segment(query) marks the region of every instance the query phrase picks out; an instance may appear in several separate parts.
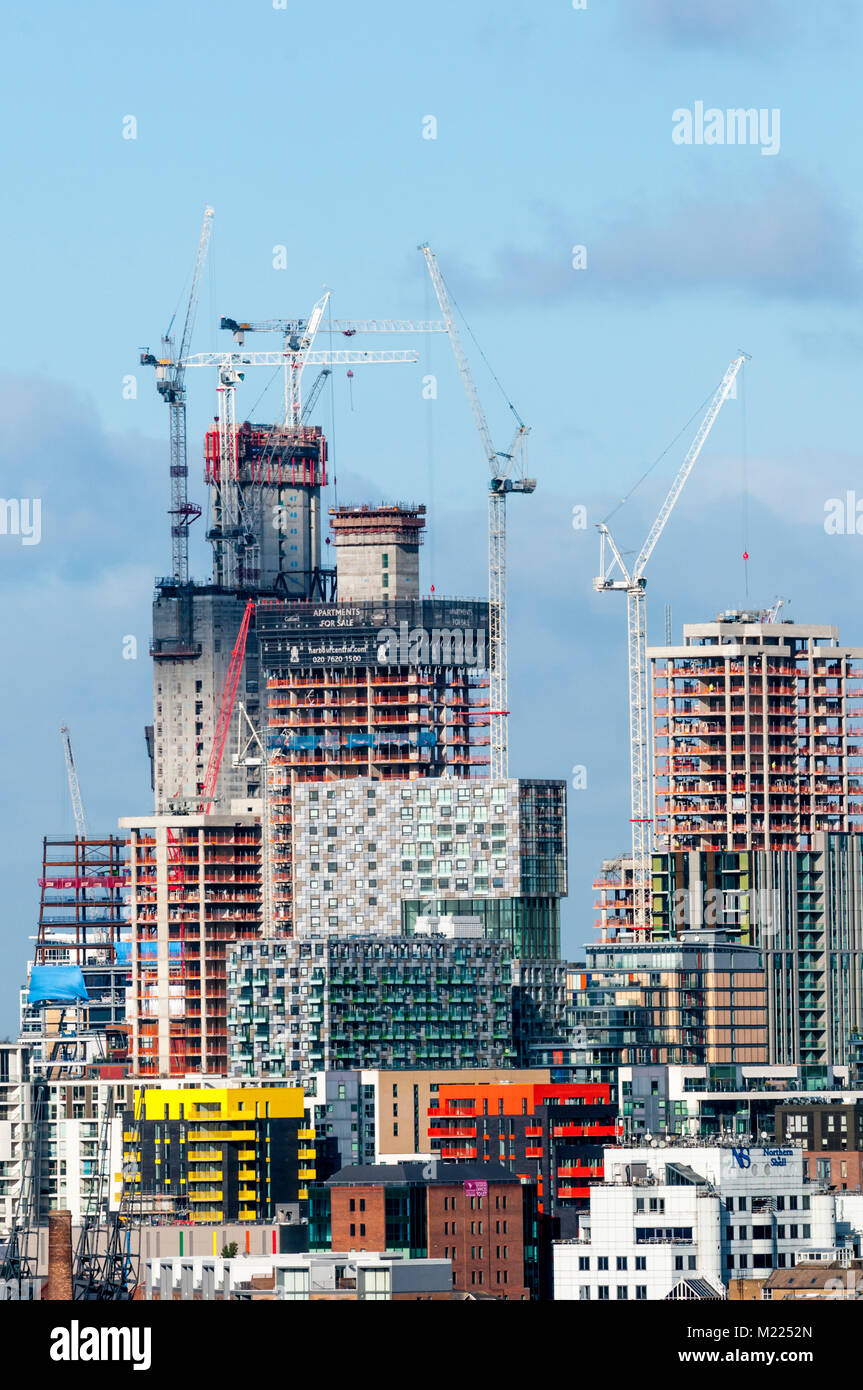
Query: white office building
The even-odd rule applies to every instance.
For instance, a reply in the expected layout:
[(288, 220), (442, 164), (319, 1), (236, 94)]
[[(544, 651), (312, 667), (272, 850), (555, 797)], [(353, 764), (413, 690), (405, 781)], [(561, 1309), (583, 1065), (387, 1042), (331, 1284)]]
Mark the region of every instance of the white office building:
[(834, 1194), (804, 1180), (804, 1155), (800, 1148), (771, 1146), (762, 1148), (686, 1145), (678, 1147), (646, 1147), (604, 1150), (604, 1182), (591, 1189), (589, 1210), (580, 1225), (579, 1238), (554, 1245), (554, 1299), (589, 1301), (664, 1300), (682, 1280), (705, 1281), (722, 1297), (732, 1279), (763, 1280), (776, 1268), (791, 1268), (814, 1252), (838, 1250), (846, 1238), (837, 1234)]

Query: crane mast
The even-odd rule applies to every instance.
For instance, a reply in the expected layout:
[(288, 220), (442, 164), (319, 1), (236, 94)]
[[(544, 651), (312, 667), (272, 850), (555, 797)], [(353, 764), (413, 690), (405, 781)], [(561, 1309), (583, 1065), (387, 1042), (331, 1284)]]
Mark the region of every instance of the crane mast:
[(63, 724), (60, 731), (63, 744), (66, 769), (76, 829), (76, 835), (81, 839), (86, 839), (86, 824), (79, 783), (72, 747), (69, 727)]
[[(510, 404), (519, 425), (508, 452), (502, 453), (495, 449), (466, 354), (462, 345), (449, 296), (435, 254), (427, 243), (418, 248), (424, 256), (455, 357), (490, 470), (488, 506), (490, 679), (491, 712), (491, 778), (498, 780), (508, 777), (508, 676), (506, 495), (511, 492), (532, 493), (537, 485), (535, 480), (523, 475), (522, 452), (529, 431)], [(511, 477), (517, 465), (518, 477)]]
[(155, 366), (157, 390), (169, 407), (170, 489), (171, 507), (172, 575), (181, 584), (188, 583), (188, 529), (190, 524), (201, 515), (201, 507), (188, 501), (188, 481), (185, 378), (185, 360), (191, 340), (199, 297), (201, 277), (208, 250), (214, 213), (209, 205), (205, 211), (181, 336), (176, 348), (170, 325), (162, 340), (162, 354), (159, 359), (147, 351), (140, 354), (141, 364)]
[(710, 402), (704, 417), (631, 570), (627, 567), (607, 525), (600, 523), (600, 573), (592, 585), (597, 592), (624, 591), (627, 597), (630, 759), (630, 791), (632, 837), (633, 929), (647, 933), (651, 924), (651, 908), (649, 888), (652, 839), (650, 744), (648, 736), (648, 715), (645, 568), (720, 411), (746, 358), (746, 354), (741, 354), (731, 362)]

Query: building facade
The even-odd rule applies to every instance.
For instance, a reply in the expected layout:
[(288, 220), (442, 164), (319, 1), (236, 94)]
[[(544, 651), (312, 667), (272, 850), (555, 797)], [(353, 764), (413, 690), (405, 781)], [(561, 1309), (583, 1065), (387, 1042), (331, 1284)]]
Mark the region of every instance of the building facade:
[(364, 936), (252, 941), (233, 944), (228, 951), (228, 1025), (231, 1075), (293, 1076), (331, 1070), (506, 1065), (513, 1057), (510, 953), (506, 943), (482, 938), (477, 927), (472, 934), (369, 938)]
[(520, 1177), (536, 1184), (538, 1209), (549, 1238), (573, 1234), (578, 1226), (578, 1212), (587, 1204), (590, 1184), (603, 1179), (603, 1147), (620, 1136), (616, 1105), (607, 1086), (505, 1083), (499, 1084), (453, 1083), (440, 1087), (437, 1106), (429, 1110), (429, 1131), (432, 1153), (444, 1160), (473, 1160), (504, 1163)]
[(195, 1073), (228, 1074), (227, 952), (237, 940), (257, 938), (262, 918), (260, 821), (253, 816), (209, 815), (127, 818), (120, 823), (130, 834), (130, 965), (129, 1016), (134, 1073), (139, 1076), (180, 1077)]
[(721, 1294), (737, 1281), (766, 1280), (774, 1269), (792, 1268), (812, 1250), (838, 1250), (834, 1195), (806, 1181), (802, 1150), (788, 1147), (741, 1148), (697, 1146), (618, 1149), (605, 1152), (604, 1182), (590, 1189), (590, 1206), (578, 1238), (554, 1246), (554, 1298), (586, 1302), (665, 1300), (681, 1279), (701, 1279)]
[[(807, 849), (790, 851), (690, 852), (652, 855), (652, 938), (663, 941), (684, 940), (693, 932), (714, 931), (760, 949), (766, 972), (770, 1060), (782, 1065), (844, 1065), (853, 1060), (854, 1034), (863, 1028), (863, 836), (813, 832)], [(608, 861), (597, 883), (599, 916), (597, 923), (606, 942), (632, 937), (632, 878), (628, 860)]]
[(297, 783), (292, 790), (291, 855), (295, 880), (293, 934), (391, 935), (414, 930), (422, 917), (461, 916), (480, 919), (487, 935), (507, 939), (515, 956), (556, 957), (559, 953), (559, 900), (566, 895), (566, 802), (564, 782), (512, 778), (500, 784), (435, 777), (387, 782), (362, 776), (319, 784)]
[(453, 1288), (470, 1293), (484, 1293), (508, 1302), (529, 1300), (538, 1280), (538, 1246), (529, 1185), (524, 1184), (508, 1169), (496, 1163), (406, 1164), (345, 1168), (310, 1193), (310, 1244), (312, 1249), (384, 1250), (413, 1258), (441, 1258), (451, 1260)]
[(766, 979), (759, 950), (741, 945), (717, 932), (690, 933), (679, 941), (598, 943), (587, 948), (585, 971), (573, 970), (571, 1027), (582, 1031), (603, 1080), (613, 1081), (615, 1069), (626, 1064), (671, 1063), (699, 1064), (768, 1061), (767, 998)]
[(771, 1140), (784, 1141), (786, 1135), (775, 1129), (777, 1107), (793, 1104), (794, 1112), (810, 1095), (848, 1098), (849, 1084), (848, 1068), (784, 1065), (744, 1065), (734, 1063), (699, 1066), (659, 1065), (624, 1066), (618, 1070), (618, 1100), (625, 1138), (640, 1142), (650, 1136), (672, 1140), (676, 1137), (711, 1140), (733, 1139), (742, 1144)]
[(836, 627), (762, 621), (757, 613), (734, 611), (721, 614), (715, 622), (684, 625), (683, 645), (649, 649), (654, 717), (655, 839), (658, 848), (672, 850), (794, 850), (807, 847), (814, 832), (859, 832), (863, 827), (863, 648), (842, 647)]
[(196, 1223), (275, 1220), (279, 1208), (296, 1203), (307, 1196), (307, 1184), (315, 1178), (315, 1132), (305, 1122), (305, 1099), (301, 1087), (202, 1088), (153, 1086), (136, 1093), (134, 1105), (125, 1115), (124, 1160), (137, 1170), (134, 1180), (144, 1202), (156, 1198), (161, 1205), (169, 1204), (175, 1214)]

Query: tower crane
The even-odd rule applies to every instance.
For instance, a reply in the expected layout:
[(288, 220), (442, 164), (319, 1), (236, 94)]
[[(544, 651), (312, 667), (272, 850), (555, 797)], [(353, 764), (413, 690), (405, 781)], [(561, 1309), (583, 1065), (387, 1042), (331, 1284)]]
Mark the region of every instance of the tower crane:
[(313, 384), (312, 388), (302, 408), (301, 423), (305, 424), (311, 416), (316, 403), (327, 380), (332, 374), (331, 369), (326, 367), (321, 369)]
[[(299, 426), (303, 419), (301, 380), (305, 367), (311, 365), (325, 366), (415, 363), (420, 356), (415, 350), (394, 350), (370, 351), (356, 349), (316, 350), (303, 346), (296, 351), (236, 353), (212, 352), (196, 354), (185, 359), (181, 365), (189, 367), (217, 367), (218, 429), (219, 439), (218, 488), (221, 507), (221, 535), (226, 546), (222, 568), (226, 587), (237, 584), (240, 552), (251, 532), (244, 511), (239, 479), (236, 416), (236, 388), (243, 381), (246, 367), (284, 367), (286, 375), (286, 424), (289, 428)], [(317, 330), (315, 319), (319, 320), (326, 297), (315, 307), (321, 311), (309, 320), (303, 341), (311, 343)]]
[[(320, 326), (330, 295), (328, 290), (315, 305), (308, 319), (276, 319), (252, 321), (238, 321), (229, 317), (221, 317), (220, 328), (232, 331), (235, 342), (242, 347), (247, 332), (277, 333), (283, 337), (283, 354), (285, 370), (285, 424), (298, 425), (302, 420), (301, 391), (302, 373)], [(327, 327), (349, 338), (359, 333), (413, 333), (446, 332), (446, 325), (440, 321), (380, 320), (335, 320)]]
[(646, 582), (644, 570), (724, 402), (728, 396), (747, 355), (741, 353), (731, 362), (710, 402), (706, 413), (632, 568), (628, 569), (606, 523), (599, 523), (600, 543), (600, 574), (592, 581), (596, 592), (623, 591), (627, 596), (629, 687), (630, 759), (633, 898), (633, 927), (646, 932), (650, 925), (649, 882), (649, 860), (651, 845), (650, 757), (647, 730)]
[(67, 775), (76, 829), (76, 836), (82, 840), (86, 838), (86, 825), (76, 766), (73, 753), (69, 728), (64, 723), (60, 731), (63, 744)]
[(765, 611), (762, 616), (762, 622), (768, 624), (772, 624), (780, 621), (779, 614), (783, 607), (790, 603), (789, 599), (783, 597), (777, 596), (770, 608)]
[(173, 319), (162, 339), (162, 354), (159, 358), (147, 351), (141, 351), (140, 362), (155, 367), (157, 390), (170, 409), (170, 477), (172, 556), (172, 575), (181, 584), (188, 583), (188, 528), (202, 513), (199, 505), (188, 502), (188, 476), (186, 427), (185, 358), (190, 344), (198, 303), (201, 276), (206, 259), (215, 211), (209, 205), (205, 210), (181, 337), (177, 346), (172, 335)]
[(524, 475), (523, 450), (529, 431), (510, 402), (510, 408), (517, 421), (517, 429), (508, 450), (502, 453), (494, 447), (467, 357), (462, 346), (449, 296), (434, 253), (426, 242), (418, 248), (424, 256), (491, 473), (488, 498), (489, 607), (491, 704), (491, 777), (498, 780), (508, 776), (508, 738), (506, 720), (508, 714), (507, 611), (506, 497), (510, 493), (530, 494), (535, 491), (537, 481)]

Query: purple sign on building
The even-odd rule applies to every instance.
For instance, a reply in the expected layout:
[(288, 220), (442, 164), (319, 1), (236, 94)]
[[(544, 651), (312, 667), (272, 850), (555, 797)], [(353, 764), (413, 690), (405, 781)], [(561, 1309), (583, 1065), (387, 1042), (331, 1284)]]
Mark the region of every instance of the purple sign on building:
[(465, 1196), (474, 1197), (483, 1197), (488, 1195), (488, 1182), (485, 1180), (465, 1180), (464, 1185)]

